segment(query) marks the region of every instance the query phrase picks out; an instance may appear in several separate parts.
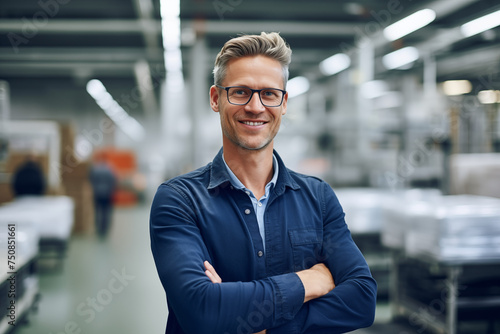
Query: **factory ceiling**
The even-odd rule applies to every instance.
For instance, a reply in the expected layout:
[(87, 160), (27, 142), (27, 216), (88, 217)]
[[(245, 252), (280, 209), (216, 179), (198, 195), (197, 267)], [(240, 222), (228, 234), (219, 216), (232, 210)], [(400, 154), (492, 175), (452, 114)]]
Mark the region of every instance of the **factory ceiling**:
[[(341, 52), (349, 54), (355, 60), (359, 53), (359, 43), (368, 38), (374, 47), (376, 73), (384, 72), (380, 59), (383, 55), (406, 46), (415, 46), (425, 55), (432, 55), (437, 61), (438, 79), (474, 79), (481, 73), (498, 73), (489, 81), (499, 90), (498, 72), (500, 67), (500, 28), (495, 28), (483, 33), (467, 38), (460, 34), (459, 26), (469, 21), (500, 9), (498, 0), (383, 0), (326, 1), (322, 0), (278, 0), (274, 1), (252, 0), (181, 0), (179, 14), (181, 30), (180, 36), (184, 76), (188, 77), (193, 57), (191, 51), (197, 40), (203, 40), (206, 52), (207, 80), (216, 52), (228, 38), (244, 33), (258, 33), (262, 31), (279, 31), (294, 50), (291, 76), (317, 72), (319, 62), (332, 55)], [(144, 64), (149, 65), (149, 73), (155, 80), (165, 75), (160, 2), (152, 0), (31, 0), (16, 1), (0, 0), (0, 78), (49, 78), (60, 77), (87, 80), (96, 77), (106, 79), (135, 79)], [(436, 20), (420, 30), (391, 42), (383, 37), (382, 32), (386, 26), (424, 8), (434, 9)]]

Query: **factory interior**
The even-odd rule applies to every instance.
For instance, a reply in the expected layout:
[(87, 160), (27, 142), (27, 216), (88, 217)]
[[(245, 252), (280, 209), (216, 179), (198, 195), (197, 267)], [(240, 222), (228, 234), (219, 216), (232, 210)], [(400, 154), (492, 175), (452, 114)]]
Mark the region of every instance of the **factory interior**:
[[(215, 57), (227, 40), (242, 35), (278, 31), (292, 49), (287, 110), (273, 145), (290, 170), (320, 178), (332, 187), (345, 213), (345, 221), (378, 284), (374, 325), (351, 332), (358, 334), (500, 334), (500, 3), (496, 0), (309, 0), (25, 0), (0, 2), (0, 334), (147, 334), (165, 333), (168, 312), (165, 295), (151, 252), (149, 222), (152, 201), (160, 183), (211, 163), (223, 144), (219, 114), (212, 111), (209, 101)], [(38, 166), (43, 188), (38, 195), (17, 192), (16, 184), (30, 181), (20, 173), (27, 166)], [(105, 166), (115, 185), (106, 206), (96, 200), (100, 182), (93, 172)], [(109, 218), (108, 227), (96, 224)]]

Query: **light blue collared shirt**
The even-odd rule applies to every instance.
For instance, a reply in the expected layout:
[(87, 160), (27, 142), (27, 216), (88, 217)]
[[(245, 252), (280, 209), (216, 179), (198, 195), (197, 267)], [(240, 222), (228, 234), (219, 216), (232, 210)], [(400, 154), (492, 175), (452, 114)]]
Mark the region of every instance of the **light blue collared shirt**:
[(265, 211), (268, 201), (271, 188), (275, 185), (278, 177), (279, 169), (276, 157), (275, 157), (273, 153), (273, 176), (269, 183), (265, 186), (265, 194), (259, 199), (256, 198), (252, 191), (246, 188), (242, 183), (236, 176), (229, 167), (223, 157), (223, 160), (229, 174), (231, 183), (234, 188), (243, 190), (248, 195), (252, 202), (256, 216), (258, 224), (259, 230), (262, 240), (264, 248), (265, 250), (265, 234), (264, 215)]

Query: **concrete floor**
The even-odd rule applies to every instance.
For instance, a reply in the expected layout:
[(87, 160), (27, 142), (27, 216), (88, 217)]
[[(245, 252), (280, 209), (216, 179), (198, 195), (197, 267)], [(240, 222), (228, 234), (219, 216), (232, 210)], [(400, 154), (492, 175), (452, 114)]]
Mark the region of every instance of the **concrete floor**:
[[(40, 275), (40, 287), (41, 297), (38, 310), (30, 315), (28, 324), (19, 325), (14, 332), (18, 334), (66, 334), (71, 333), (88, 334), (155, 334), (164, 333), (167, 312), (164, 292), (157, 275), (150, 251), (149, 230), (149, 206), (140, 206), (132, 208), (115, 208), (112, 227), (108, 239), (102, 240), (94, 236), (76, 236), (71, 239), (66, 259), (60, 270), (41, 270)], [(377, 333), (392, 334), (424, 334), (421, 330), (417, 332), (418, 328), (412, 328), (407, 320), (391, 323), (390, 306), (386, 303), (382, 302), (377, 305), (377, 310), (375, 324), (370, 328), (356, 331), (355, 334), (373, 334)]]
[(112, 228), (108, 239), (102, 240), (93, 236), (82, 236), (72, 237), (67, 256), (60, 270), (42, 270), (40, 274), (40, 287), (41, 297), (38, 310), (31, 315), (28, 324), (19, 327), (15, 332), (21, 334), (101, 333), (114, 334), (164, 333), (167, 312), (164, 293), (151, 256), (149, 245), (149, 207), (140, 207), (115, 209)]

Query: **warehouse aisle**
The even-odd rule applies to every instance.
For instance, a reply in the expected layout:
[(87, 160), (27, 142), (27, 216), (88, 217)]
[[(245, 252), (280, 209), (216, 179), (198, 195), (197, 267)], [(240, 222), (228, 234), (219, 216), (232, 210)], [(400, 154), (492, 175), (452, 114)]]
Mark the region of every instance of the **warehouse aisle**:
[(115, 208), (112, 227), (108, 240), (101, 240), (93, 236), (81, 236), (73, 237), (63, 267), (60, 271), (41, 271), (40, 276), (41, 298), (38, 311), (31, 315), (29, 325), (20, 326), (16, 332), (20, 334), (102, 333), (111, 334), (163, 333), (167, 313), (164, 295), (150, 252), (148, 223), (149, 217), (149, 205), (130, 208)]

